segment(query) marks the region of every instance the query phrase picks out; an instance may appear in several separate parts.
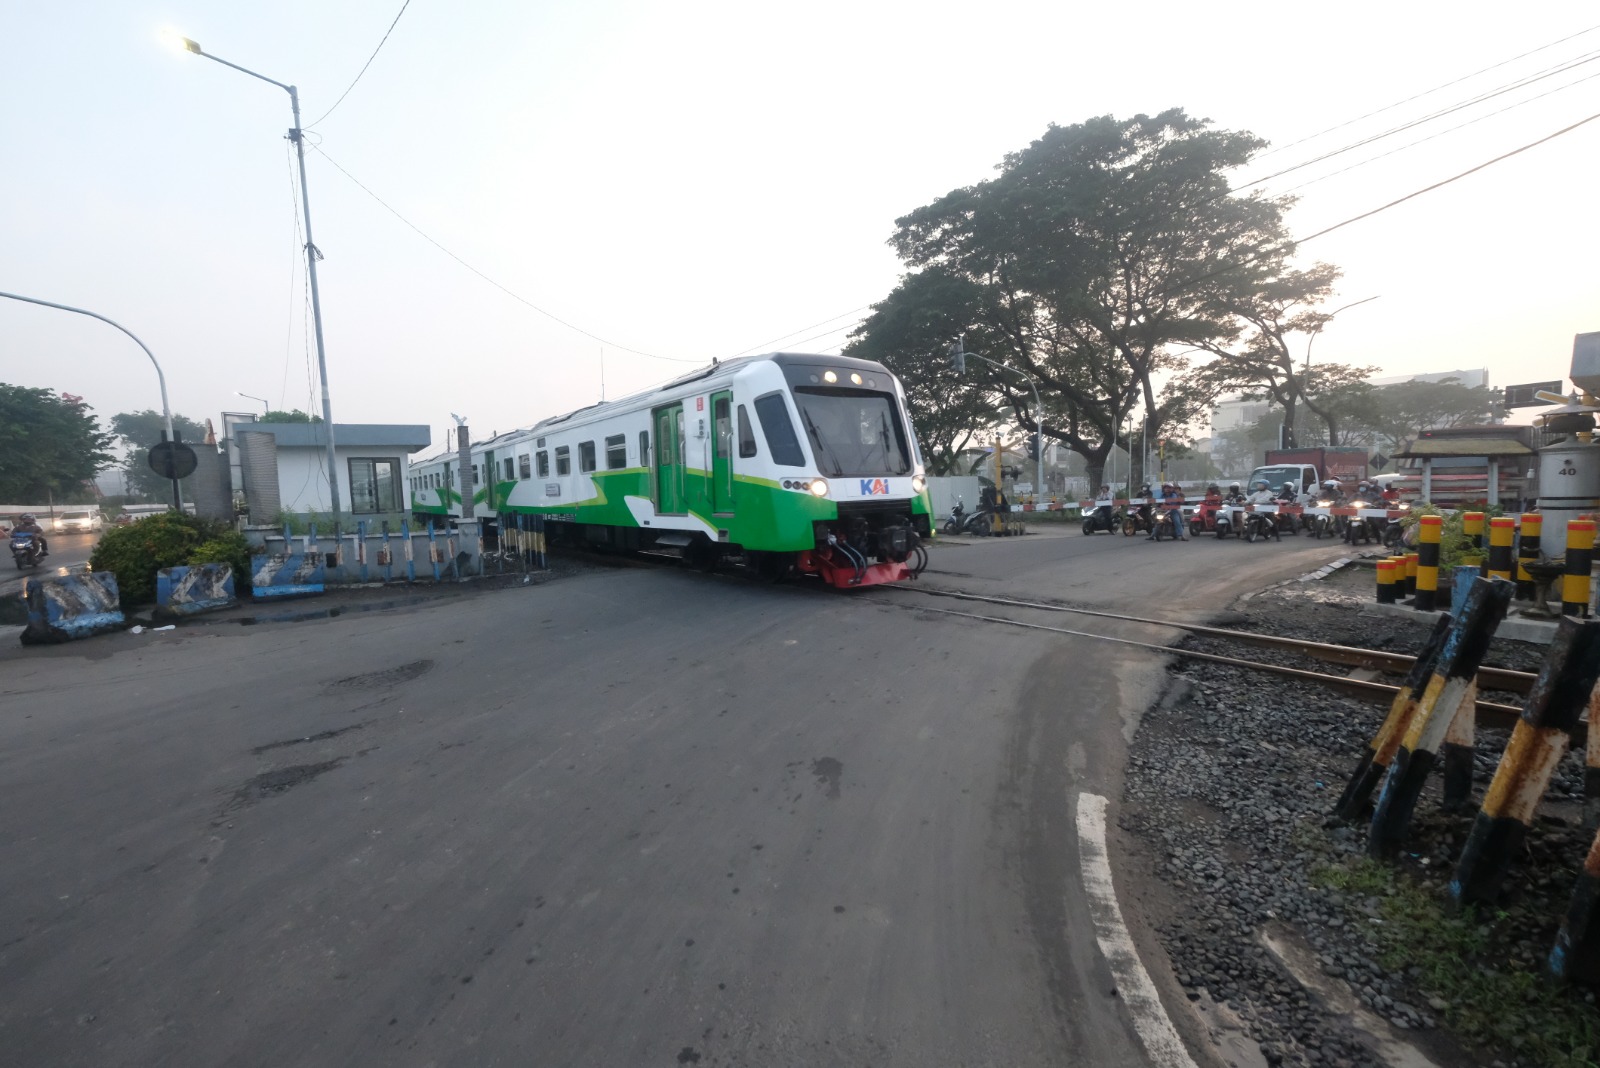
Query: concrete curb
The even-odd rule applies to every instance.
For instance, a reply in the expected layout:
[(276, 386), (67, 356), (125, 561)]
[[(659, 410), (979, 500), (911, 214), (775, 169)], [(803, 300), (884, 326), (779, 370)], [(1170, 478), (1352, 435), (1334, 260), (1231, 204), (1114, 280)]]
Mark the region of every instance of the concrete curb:
[[(1541, 620), (1508, 615), (1499, 625), (1495, 633), (1496, 638), (1546, 645), (1553, 640), (1557, 625), (1555, 620)], [(1388, 605), (1375, 602), (1366, 602), (1357, 610), (1362, 614), (1408, 619), (1420, 625), (1432, 626), (1435, 619), (1443, 613), (1436, 611), (1420, 611), (1404, 605)]]
[(1354, 562), (1354, 558), (1348, 557), (1342, 557), (1314, 571), (1302, 575), (1298, 578), (1299, 582), (1317, 581), (1325, 578), (1336, 571)]

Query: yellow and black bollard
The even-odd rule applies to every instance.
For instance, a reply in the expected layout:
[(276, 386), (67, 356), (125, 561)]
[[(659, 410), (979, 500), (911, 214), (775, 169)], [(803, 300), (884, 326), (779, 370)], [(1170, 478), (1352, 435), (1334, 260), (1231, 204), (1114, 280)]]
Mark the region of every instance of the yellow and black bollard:
[(1393, 699), (1389, 713), (1349, 780), (1334, 810), (1340, 818), (1353, 822), (1359, 818), (1368, 804), (1372, 794), (1388, 769), (1405, 735), (1452, 627), (1452, 619), (1442, 614), (1437, 618), (1433, 631), (1416, 657), (1406, 678)]
[(1464, 512), (1462, 517), (1463, 521), (1463, 533), (1468, 540), (1469, 546), (1464, 562), (1479, 567), (1480, 574), (1487, 575), (1487, 569), (1485, 565), (1484, 546), (1485, 512)]
[(1395, 576), (1396, 566), (1392, 559), (1382, 559), (1377, 562), (1376, 571), (1377, 590), (1376, 595), (1377, 603), (1384, 604), (1394, 604), (1396, 600), (1396, 580)]
[(1436, 608), (1442, 529), (1442, 515), (1423, 515), (1419, 521), (1419, 547), (1417, 567), (1417, 587), (1412, 606), (1420, 611), (1432, 611)]
[(1516, 600), (1521, 601), (1532, 601), (1536, 594), (1535, 584), (1531, 574), (1526, 569), (1526, 564), (1539, 562), (1541, 555), (1541, 538), (1542, 516), (1538, 513), (1524, 513), (1521, 517), (1521, 533), (1518, 541), (1516, 581)]
[(1437, 758), (1438, 751), (1463, 702), (1474, 699), (1476, 675), (1499, 623), (1504, 619), (1513, 591), (1509, 584), (1480, 579), (1475, 582), (1458, 610), (1453, 624), (1382, 785), (1369, 832), (1368, 852), (1376, 858), (1393, 858), (1405, 839), (1418, 797)]
[(1512, 857), (1518, 853), (1555, 770), (1569, 746), (1570, 735), (1584, 715), (1600, 669), (1600, 622), (1583, 623), (1563, 618), (1500, 762), (1464, 847), (1449, 891), (1459, 905), (1494, 902)]
[(1401, 554), (1389, 558), (1394, 567), (1394, 587), (1397, 600), (1403, 600), (1408, 594), (1406, 578), (1406, 565), (1405, 556)]
[(1490, 544), (1487, 568), (1487, 577), (1493, 579), (1512, 580), (1513, 550), (1516, 522), (1512, 517), (1495, 517), (1490, 520)]
[(1591, 574), (1597, 524), (1592, 520), (1575, 519), (1568, 522), (1566, 536), (1565, 567), (1562, 583), (1562, 615), (1588, 617), (1591, 591)]
[(1408, 553), (1404, 555), (1405, 577), (1405, 586), (1404, 595), (1409, 596), (1414, 596), (1417, 589), (1417, 572), (1419, 561), (1419, 553)]

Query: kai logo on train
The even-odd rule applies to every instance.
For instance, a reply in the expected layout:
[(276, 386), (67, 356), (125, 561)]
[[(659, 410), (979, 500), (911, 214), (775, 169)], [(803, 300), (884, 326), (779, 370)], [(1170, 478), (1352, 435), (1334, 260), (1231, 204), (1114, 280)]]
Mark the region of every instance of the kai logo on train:
[(871, 495), (888, 495), (890, 491), (888, 481), (881, 479), (859, 479), (859, 493), (864, 496)]

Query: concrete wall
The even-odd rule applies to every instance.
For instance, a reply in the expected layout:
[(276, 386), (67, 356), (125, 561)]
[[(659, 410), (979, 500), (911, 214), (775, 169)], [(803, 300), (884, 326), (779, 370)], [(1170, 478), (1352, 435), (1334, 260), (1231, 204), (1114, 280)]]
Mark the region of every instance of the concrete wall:
[(978, 476), (933, 476), (928, 478), (929, 493), (934, 513), (934, 527), (942, 527), (958, 495), (962, 499), (966, 512), (970, 514), (978, 509), (980, 501), (981, 485)]
[[(289, 512), (330, 512), (331, 508), (325, 471), (326, 456), (324, 447), (287, 446), (280, 442), (277, 447), (278, 475), (282, 507)], [(350, 448), (336, 445), (337, 472), (342, 510), (348, 517), (351, 508), (349, 459), (393, 459), (400, 465), (395, 511), (406, 511), (409, 505), (408, 479), (409, 475), (409, 457), (402, 446), (357, 446)]]

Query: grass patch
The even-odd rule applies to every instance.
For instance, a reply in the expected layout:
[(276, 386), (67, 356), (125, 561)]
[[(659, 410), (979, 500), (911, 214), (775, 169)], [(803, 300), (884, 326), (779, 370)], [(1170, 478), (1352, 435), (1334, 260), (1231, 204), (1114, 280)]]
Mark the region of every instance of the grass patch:
[(1497, 935), (1504, 913), (1481, 914), (1472, 907), (1456, 911), (1442, 893), (1366, 857), (1321, 866), (1311, 873), (1315, 884), (1358, 898), (1376, 898), (1377, 923), (1348, 901), (1347, 908), (1376, 950), (1376, 959), (1390, 973), (1405, 973), (1409, 983), (1426, 996), (1442, 998), (1449, 1006), (1437, 1013), (1467, 1045), (1492, 1044), (1525, 1063), (1545, 1068), (1596, 1068), (1600, 1012), (1575, 992), (1546, 982), (1534, 966), (1509, 957)]

